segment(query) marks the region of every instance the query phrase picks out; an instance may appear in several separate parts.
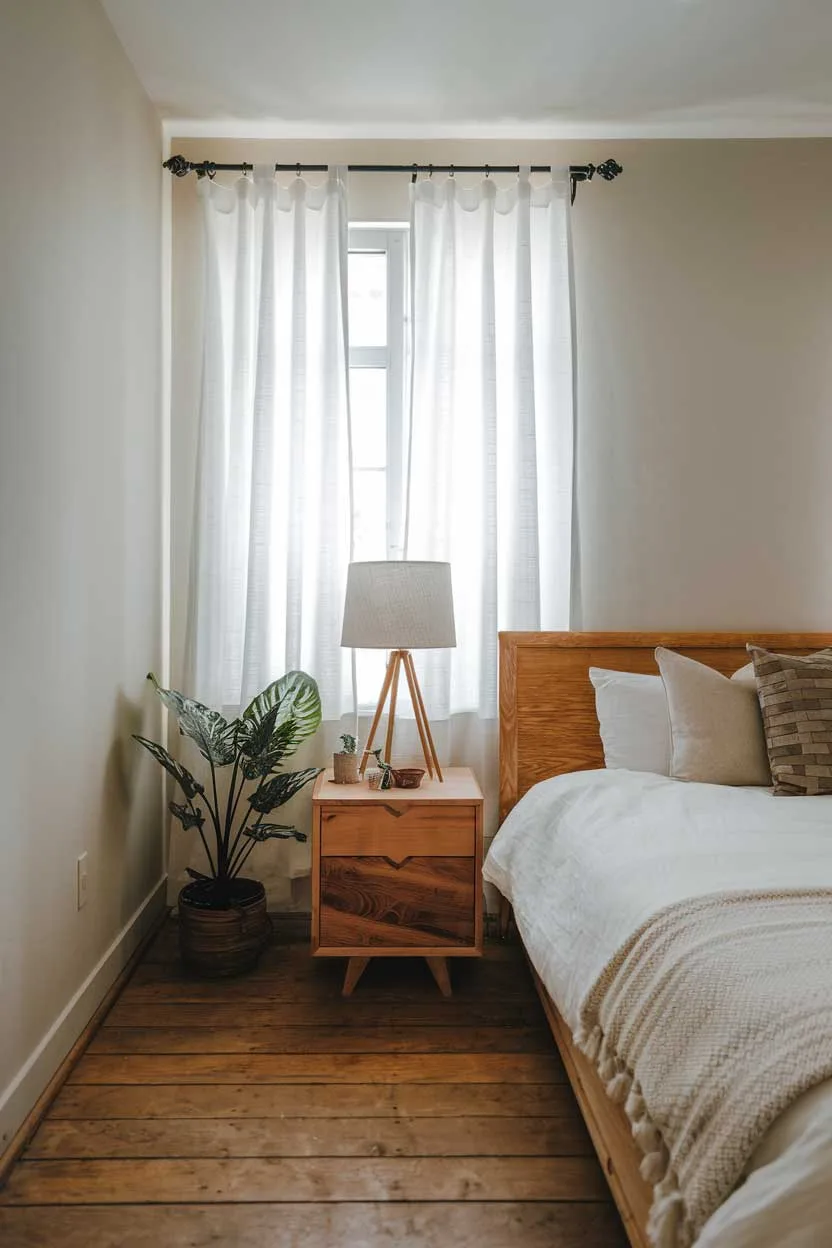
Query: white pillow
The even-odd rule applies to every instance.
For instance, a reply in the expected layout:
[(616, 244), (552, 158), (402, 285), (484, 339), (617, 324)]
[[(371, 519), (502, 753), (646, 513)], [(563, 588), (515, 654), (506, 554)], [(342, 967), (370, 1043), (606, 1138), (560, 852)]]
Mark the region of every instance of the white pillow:
[(685, 780), (739, 786), (769, 786), (771, 779), (761, 712), (754, 681), (747, 681), (746, 669), (741, 669), (730, 679), (706, 665), (659, 646), (655, 653), (666, 692), (671, 730), (671, 776)]
[(619, 768), (650, 772), (666, 776), (670, 774), (671, 738), (667, 699), (661, 676), (624, 672), (590, 667), (589, 675), (595, 690), (596, 709), (604, 751), (605, 766), (610, 769)]
[(734, 681), (739, 681), (750, 685), (754, 687), (756, 694), (756, 680), (753, 662), (750, 662), (734, 672), (730, 679)]

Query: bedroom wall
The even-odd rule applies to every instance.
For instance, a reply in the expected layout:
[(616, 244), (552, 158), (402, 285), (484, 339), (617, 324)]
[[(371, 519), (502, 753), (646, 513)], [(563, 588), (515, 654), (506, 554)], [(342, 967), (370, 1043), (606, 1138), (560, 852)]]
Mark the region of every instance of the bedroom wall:
[[(2, 796), (0, 895), (0, 1153), (164, 902), (161, 781), (129, 736), (131, 731), (160, 732), (159, 709), (146, 699), (144, 675), (162, 662), (161, 281), (161, 127), (96, 0), (4, 0), (0, 25), (0, 157), (4, 185), (0, 199), (0, 619), (0, 792)], [(76, 858), (88, 854), (88, 901), (81, 911), (76, 907)]]
[[(573, 625), (590, 629), (825, 628), (832, 617), (832, 578), (824, 575), (829, 517), (827, 467), (832, 460), (832, 213), (832, 140), (579, 142), (254, 142), (172, 139), (171, 148), (193, 159), (286, 161), (385, 162), (598, 162), (614, 154), (626, 169), (616, 183), (581, 187), (574, 212), (579, 404), (578, 503), (581, 550), (581, 598)], [(174, 566), (172, 660), (175, 676), (181, 665), (199, 378), (201, 271), (199, 210), (194, 178), (176, 180), (173, 191), (173, 562)], [(408, 213), (407, 175), (351, 175), (351, 214), (355, 220), (406, 220)]]
[(615, 185), (579, 199), (575, 212), (580, 412), (579, 482), (584, 626), (601, 629), (826, 629), (832, 616), (832, 578), (828, 573), (829, 496), (827, 466), (832, 462), (832, 216), (832, 141), (615, 143), (626, 172)]

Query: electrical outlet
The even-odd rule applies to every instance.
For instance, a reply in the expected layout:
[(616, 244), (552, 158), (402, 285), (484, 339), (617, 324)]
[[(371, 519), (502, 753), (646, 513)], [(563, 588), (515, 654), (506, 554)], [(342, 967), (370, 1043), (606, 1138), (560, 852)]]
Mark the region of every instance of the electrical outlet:
[(86, 905), (88, 893), (88, 855), (85, 850), (77, 859), (77, 909), (80, 910)]

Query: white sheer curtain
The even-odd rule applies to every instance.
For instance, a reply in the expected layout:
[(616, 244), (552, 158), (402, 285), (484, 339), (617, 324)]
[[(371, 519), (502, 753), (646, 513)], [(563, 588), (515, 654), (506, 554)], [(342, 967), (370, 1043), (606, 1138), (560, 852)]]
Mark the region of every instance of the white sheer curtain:
[(349, 657), (338, 647), (351, 528), (346, 308), (347, 226), (345, 184), (334, 170), (322, 186), (310, 186), (300, 177), (281, 187), (269, 169), (227, 187), (203, 179), (206, 270), (203, 378), (186, 663), (186, 691), (208, 704), (237, 708), (286, 669), (302, 668), (315, 674), (320, 686), (325, 718), (337, 718), (352, 705)]
[[(206, 259), (203, 382), (184, 691), (233, 714), (271, 680), (290, 668), (303, 667), (319, 680), (326, 723), (299, 764), (326, 764), (340, 731), (354, 729), (351, 657), (339, 644), (352, 523), (348, 375), (346, 189), (337, 170), (316, 188), (299, 178), (281, 187), (268, 168), (229, 187), (202, 180)], [(467, 189), (454, 178), (412, 186), (412, 374), (405, 557), (448, 560), (452, 563), (458, 645), (455, 651), (424, 652), (415, 656), (442, 760), (474, 765), (489, 797), (495, 799), (497, 783), (497, 630), (569, 627), (572, 526), (573, 348), (568, 173), (533, 186), (526, 170), (508, 190), (488, 179)], [(255, 870), (273, 892), (306, 869), (307, 850), (286, 841), (258, 853)], [(397, 731), (397, 756), (418, 755), (418, 739), (404, 717)], [(188, 860), (189, 846), (176, 832), (172, 880)], [(304, 797), (286, 821), (304, 817)]]
[(570, 623), (573, 448), (573, 313), (568, 171), (533, 187), (525, 169), (512, 187), (500, 190), (489, 177), (471, 189), (453, 179), (420, 181), (411, 188), (413, 343), (410, 467), (405, 557), (449, 560), (452, 566), (458, 648), (416, 656), (433, 726), (437, 728), (446, 760), (475, 765), (492, 796), (496, 792), (498, 629), (567, 629)]
[[(334, 169), (322, 185), (312, 186), (299, 177), (281, 187), (269, 167), (228, 186), (202, 180), (206, 265), (203, 370), (184, 691), (208, 704), (235, 713), (269, 682), (294, 667), (311, 672), (320, 684), (325, 726), (298, 764), (324, 763), (353, 700), (350, 654), (339, 647), (347, 564), (351, 553), (351, 504), (347, 348), (347, 218), (345, 181)], [(309, 851), (285, 841), (259, 850), (255, 870), (268, 886), (304, 870)], [(174, 863), (181, 871), (191, 854), (176, 832)]]

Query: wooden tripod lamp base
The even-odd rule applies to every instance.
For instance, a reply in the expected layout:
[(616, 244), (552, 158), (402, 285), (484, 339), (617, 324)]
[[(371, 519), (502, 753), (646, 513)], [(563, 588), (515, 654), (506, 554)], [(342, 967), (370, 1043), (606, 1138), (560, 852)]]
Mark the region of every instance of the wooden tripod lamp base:
[(381, 692), (360, 765), (360, 772), (363, 777), (371, 752), (374, 739), (383, 715), (388, 696), (390, 700), (384, 755), (387, 761), (391, 761), (396, 707), (400, 675), (403, 668), (408, 686), (429, 778), (444, 781), (430, 728), (421, 691), (410, 651), (403, 648), (391, 651)]
[(384, 755), (387, 762), (391, 762), (397, 696), (402, 669), (407, 681), (427, 770), (431, 779), (443, 780), (442, 774), (410, 650), (453, 648), (456, 643), (450, 563), (436, 561), (390, 560), (351, 562), (348, 571), (341, 645), (355, 649), (376, 649), (390, 652), (387, 671), (360, 766), (360, 774), (364, 774), (388, 697), (390, 698)]

